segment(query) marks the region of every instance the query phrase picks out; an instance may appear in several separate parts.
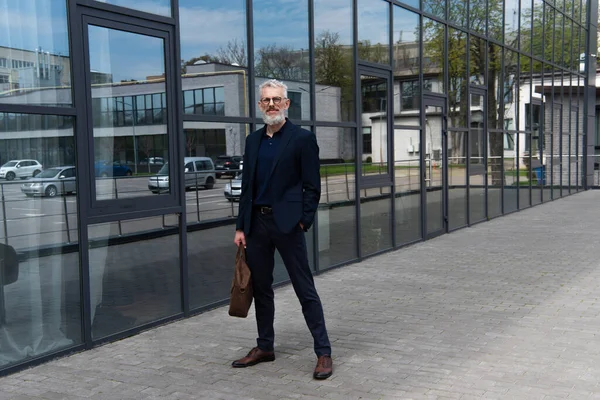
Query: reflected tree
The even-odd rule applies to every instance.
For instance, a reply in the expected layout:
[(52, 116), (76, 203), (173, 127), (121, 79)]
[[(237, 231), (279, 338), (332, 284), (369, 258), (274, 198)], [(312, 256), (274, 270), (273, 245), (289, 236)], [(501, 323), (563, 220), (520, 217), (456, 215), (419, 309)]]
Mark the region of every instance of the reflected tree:
[(256, 54), (255, 69), (257, 76), (267, 77), (282, 80), (309, 81), (309, 68), (308, 49), (303, 49), (297, 50), (290, 46), (278, 46), (275, 44), (271, 44), (257, 50)]

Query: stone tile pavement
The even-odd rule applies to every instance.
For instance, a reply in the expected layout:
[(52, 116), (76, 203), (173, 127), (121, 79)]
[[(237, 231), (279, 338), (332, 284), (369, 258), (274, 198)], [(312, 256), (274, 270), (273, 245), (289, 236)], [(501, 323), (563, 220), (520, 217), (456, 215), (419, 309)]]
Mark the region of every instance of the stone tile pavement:
[(232, 369), (229, 364), (254, 345), (255, 331), (254, 314), (245, 320), (230, 318), (225, 307), (154, 329), (124, 340), (58, 360), (0, 379), (0, 399), (343, 399), (600, 399), (600, 293), (600, 191), (590, 191), (516, 213), (322, 274), (315, 279), (323, 301), (334, 352), (334, 376), (326, 381), (315, 381), (310, 377), (315, 363), (311, 339), (303, 320), (299, 305), (290, 285), (276, 290), (276, 361), (244, 369)]

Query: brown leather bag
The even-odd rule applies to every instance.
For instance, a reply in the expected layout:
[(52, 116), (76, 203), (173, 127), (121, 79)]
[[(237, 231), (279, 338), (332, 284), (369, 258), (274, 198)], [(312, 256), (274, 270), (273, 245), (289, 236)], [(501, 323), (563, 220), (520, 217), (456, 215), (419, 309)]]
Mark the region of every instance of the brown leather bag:
[(246, 262), (246, 254), (244, 246), (240, 245), (237, 251), (235, 263), (235, 267), (230, 296), (229, 315), (236, 317), (246, 318), (253, 299), (253, 294), (251, 278), (251, 272)]

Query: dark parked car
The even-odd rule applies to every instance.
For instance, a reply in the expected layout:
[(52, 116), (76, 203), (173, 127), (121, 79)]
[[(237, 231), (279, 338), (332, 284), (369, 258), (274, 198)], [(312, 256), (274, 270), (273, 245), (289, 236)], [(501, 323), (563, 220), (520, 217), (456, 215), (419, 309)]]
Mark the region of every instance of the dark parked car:
[(116, 161), (112, 163), (105, 161), (96, 161), (94, 167), (95, 165), (95, 175), (99, 177), (109, 177), (128, 176), (132, 176), (132, 170), (126, 165), (120, 163)]
[(216, 177), (219, 178), (225, 175), (233, 177), (237, 174), (237, 170), (241, 169), (240, 166), (243, 160), (243, 156), (231, 156), (221, 155), (223, 156), (218, 156), (215, 162)]

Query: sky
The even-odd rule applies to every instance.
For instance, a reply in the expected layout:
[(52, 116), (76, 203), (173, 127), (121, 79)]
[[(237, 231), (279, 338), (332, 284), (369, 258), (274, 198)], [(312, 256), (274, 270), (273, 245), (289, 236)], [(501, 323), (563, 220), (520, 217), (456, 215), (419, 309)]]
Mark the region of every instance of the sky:
[[(0, 0), (0, 46), (31, 50), (39, 46), (50, 53), (68, 55), (67, 0)], [(181, 28), (181, 58), (185, 60), (208, 53), (212, 54), (232, 40), (246, 42), (246, 0), (179, 0)], [(113, 74), (114, 80), (129, 79), (142, 79), (148, 75), (157, 75), (164, 72), (164, 62), (161, 57), (162, 40), (129, 33), (99, 29), (90, 29), (90, 41), (93, 45), (90, 56), (92, 69)], [(306, 1), (290, 0), (254, 0), (254, 38), (255, 48), (269, 45), (286, 46), (295, 49), (308, 49), (308, 6)], [(341, 44), (350, 44), (352, 37), (352, 0), (315, 0), (315, 35), (327, 30), (339, 33)], [(359, 35), (361, 40), (367, 39), (374, 43), (388, 41), (386, 19), (388, 3), (381, 1), (381, 6), (364, 8), (365, 0), (360, 0)], [(170, 0), (100, 0), (104, 2), (170, 16)], [(411, 12), (405, 11), (401, 16), (398, 12), (395, 19), (395, 36), (403, 29), (403, 40), (410, 40), (415, 19)]]

